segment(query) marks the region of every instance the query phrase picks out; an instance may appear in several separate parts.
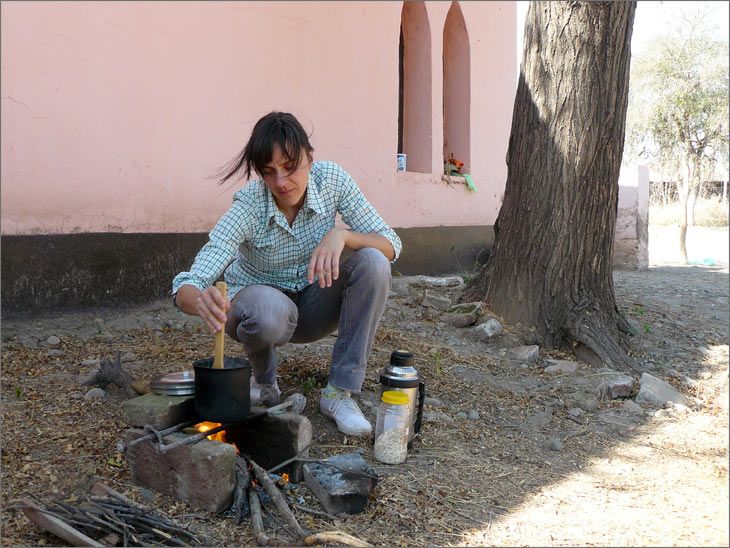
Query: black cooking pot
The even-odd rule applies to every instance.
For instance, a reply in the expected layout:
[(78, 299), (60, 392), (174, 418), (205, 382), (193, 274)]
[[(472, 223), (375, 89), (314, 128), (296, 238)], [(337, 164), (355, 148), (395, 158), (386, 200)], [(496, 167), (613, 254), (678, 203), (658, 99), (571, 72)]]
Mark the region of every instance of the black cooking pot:
[(210, 421), (224, 423), (231, 423), (241, 421), (248, 417), (250, 409), (250, 381), (251, 369), (248, 359), (224, 357), (224, 368), (213, 368), (213, 357), (193, 362), (195, 373), (195, 407), (200, 418)]

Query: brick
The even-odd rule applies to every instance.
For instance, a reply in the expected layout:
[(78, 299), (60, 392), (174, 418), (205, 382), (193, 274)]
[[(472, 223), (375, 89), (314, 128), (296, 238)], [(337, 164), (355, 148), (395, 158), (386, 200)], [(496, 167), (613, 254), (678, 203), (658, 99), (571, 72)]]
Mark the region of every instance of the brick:
[[(308, 418), (301, 415), (290, 413), (282, 413), (277, 415), (267, 416), (242, 425), (228, 431), (227, 438), (237, 444), (242, 453), (246, 454), (264, 469), (269, 469), (301, 453), (301, 457), (308, 457), (308, 449), (312, 440), (312, 425)], [(292, 463), (276, 473), (288, 472), (291, 481), (298, 482), (302, 479), (302, 463)]]
[(182, 422), (196, 419), (196, 414), (193, 395), (187, 396), (169, 396), (149, 393), (126, 401), (122, 403), (122, 417), (126, 424), (133, 427), (142, 427), (149, 425), (156, 429), (161, 430)]
[(378, 476), (371, 466), (366, 463), (358, 453), (350, 453), (329, 458), (324, 462), (336, 465), (337, 469), (322, 463), (308, 463), (303, 466), (304, 477), (306, 484), (330, 514), (336, 515), (341, 513), (350, 514), (360, 513), (364, 510), (371, 492), (377, 483)]
[[(236, 451), (233, 445), (206, 439), (194, 444), (181, 446), (166, 453), (158, 453), (154, 447), (156, 440), (143, 442), (127, 449), (126, 456), (130, 466), (132, 480), (135, 484), (155, 490), (185, 502), (196, 508), (218, 513), (228, 508), (231, 504), (235, 485), (235, 467)], [(137, 438), (145, 433), (139, 429), (129, 429), (125, 437), (127, 442)], [(165, 443), (170, 443), (188, 435), (181, 433), (175, 433), (164, 437)]]

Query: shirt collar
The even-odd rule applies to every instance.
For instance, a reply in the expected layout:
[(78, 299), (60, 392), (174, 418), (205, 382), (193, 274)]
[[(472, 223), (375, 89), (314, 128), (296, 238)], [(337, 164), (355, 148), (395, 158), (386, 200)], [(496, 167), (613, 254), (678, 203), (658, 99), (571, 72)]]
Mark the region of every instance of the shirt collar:
[(325, 213), (324, 208), (317, 184), (315, 182), (316, 177), (315, 176), (314, 164), (312, 164), (309, 175), (307, 189), (305, 199), (303, 206), (308, 208), (316, 213), (321, 215)]
[[(304, 203), (302, 207), (307, 208), (321, 215), (325, 213), (324, 206), (317, 186), (314, 182), (315, 178), (315, 167), (313, 163), (310, 169)], [(272, 193), (263, 180), (260, 180), (261, 184), (266, 194), (267, 200), (267, 209), (268, 213), (267, 220), (269, 224), (272, 218), (275, 219), (278, 211), (280, 213), (276, 204)]]

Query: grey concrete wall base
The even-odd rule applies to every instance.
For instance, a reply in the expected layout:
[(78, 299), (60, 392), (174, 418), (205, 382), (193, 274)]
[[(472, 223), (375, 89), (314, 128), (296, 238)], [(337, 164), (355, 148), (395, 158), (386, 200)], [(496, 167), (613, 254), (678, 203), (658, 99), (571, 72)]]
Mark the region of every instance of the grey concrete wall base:
[[(70, 311), (97, 306), (122, 306), (153, 301), (170, 295), (172, 277), (189, 268), (196, 254), (207, 240), (207, 234), (163, 234), (87, 233), (58, 235), (2, 235), (0, 260), (2, 281), (1, 303), (4, 317), (37, 315), (46, 312)], [(404, 251), (393, 267), (394, 274), (410, 275), (419, 274), (437, 275), (467, 271), (486, 261), (494, 240), (493, 226), (440, 226), (395, 229), (404, 243)]]

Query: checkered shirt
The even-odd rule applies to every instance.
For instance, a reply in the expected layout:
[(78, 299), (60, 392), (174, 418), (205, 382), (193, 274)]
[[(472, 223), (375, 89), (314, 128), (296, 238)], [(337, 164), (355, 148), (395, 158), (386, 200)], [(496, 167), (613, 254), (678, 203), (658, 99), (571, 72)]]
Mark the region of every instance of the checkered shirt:
[(394, 262), (401, 253), (402, 245), (399, 237), (386, 223), (364, 196), (351, 176), (336, 163), (323, 161), (312, 163), (304, 203), (291, 227), (276, 206), (273, 196), (262, 180), (255, 180), (234, 194), (232, 207), (226, 212), (209, 234), (209, 240), (196, 256), (190, 271), (180, 273), (173, 280), (171, 293), (175, 294), (182, 285), (192, 285), (202, 290), (213, 285), (223, 272), (230, 299), (241, 289), (251, 284), (262, 284), (290, 291), (300, 291), (308, 285), (307, 274), (309, 261), (315, 248), (327, 232), (335, 226), (335, 217), (338, 212), (346, 224), (356, 232), (381, 234), (390, 241), (395, 252)]

